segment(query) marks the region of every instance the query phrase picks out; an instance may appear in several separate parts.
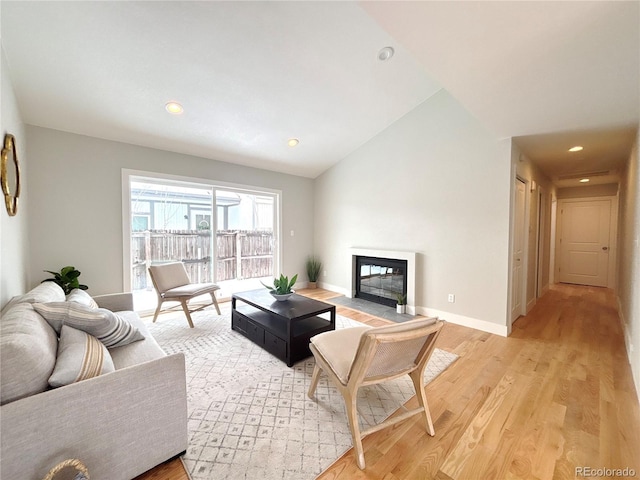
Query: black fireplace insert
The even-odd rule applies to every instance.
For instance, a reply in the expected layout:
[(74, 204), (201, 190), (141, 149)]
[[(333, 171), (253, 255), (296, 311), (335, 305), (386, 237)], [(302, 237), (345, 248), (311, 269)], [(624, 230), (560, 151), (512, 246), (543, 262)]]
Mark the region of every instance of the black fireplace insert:
[(395, 259), (369, 257), (363, 256), (356, 256), (356, 297), (371, 301), (377, 303), (390, 306), (396, 306), (398, 295), (403, 295), (406, 301), (407, 289), (407, 261)]

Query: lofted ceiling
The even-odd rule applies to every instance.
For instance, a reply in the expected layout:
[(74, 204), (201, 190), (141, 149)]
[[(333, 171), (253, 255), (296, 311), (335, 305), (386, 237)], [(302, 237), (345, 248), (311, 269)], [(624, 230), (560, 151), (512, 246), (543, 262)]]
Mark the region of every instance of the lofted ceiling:
[[(437, 80), (469, 110), (500, 138), (512, 137), (523, 153), (539, 166), (547, 176), (559, 186), (580, 185), (577, 179), (563, 179), (570, 174), (608, 171), (609, 175), (599, 175), (593, 183), (617, 182), (619, 169), (629, 157), (638, 126), (640, 107), (640, 2), (580, 1), (526, 1), (384, 2), (361, 2), (362, 7), (389, 33), (408, 48), (433, 78)], [(576, 144), (585, 149), (575, 155), (567, 151)]]
[[(589, 171), (617, 171), (628, 156), (639, 120), (640, 2), (428, 2), (191, 2), (1, 1), (2, 43), (24, 123), (314, 178), (444, 87), (499, 138), (511, 138), (551, 179)], [(172, 99), (185, 106), (182, 115), (169, 115), (163, 108)], [(392, 45), (396, 54), (386, 63), (376, 59), (379, 49)], [(577, 143), (586, 147), (579, 155), (567, 156), (567, 149)], [(299, 138), (299, 146), (287, 147), (288, 138)]]

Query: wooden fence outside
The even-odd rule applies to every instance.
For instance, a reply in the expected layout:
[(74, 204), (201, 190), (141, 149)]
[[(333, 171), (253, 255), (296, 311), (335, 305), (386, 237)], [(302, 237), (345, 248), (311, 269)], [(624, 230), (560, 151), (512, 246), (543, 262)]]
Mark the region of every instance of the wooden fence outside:
[[(147, 269), (152, 265), (180, 261), (184, 263), (192, 283), (208, 282), (214, 280), (211, 274), (212, 264), (212, 253), (211, 230), (178, 230), (166, 231), (132, 232), (132, 290), (149, 289), (153, 288)], [(216, 281), (256, 278), (272, 276), (274, 271), (273, 258), (273, 233), (262, 231), (234, 231), (218, 231), (216, 235)]]

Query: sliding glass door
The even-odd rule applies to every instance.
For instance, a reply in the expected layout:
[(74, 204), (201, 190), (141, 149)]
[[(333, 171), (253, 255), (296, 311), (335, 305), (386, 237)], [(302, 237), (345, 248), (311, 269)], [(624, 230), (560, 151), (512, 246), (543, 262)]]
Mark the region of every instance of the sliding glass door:
[(260, 281), (268, 281), (275, 273), (277, 254), (276, 221), (277, 197), (272, 194), (250, 192), (226, 188), (215, 190), (217, 220), (216, 225), (216, 281), (221, 288), (222, 293), (229, 296), (232, 292), (261, 288)]
[(153, 310), (156, 304), (156, 295), (148, 273), (148, 266), (177, 261), (184, 262), (192, 282), (216, 282), (221, 288), (217, 295), (223, 299), (235, 292), (261, 287), (260, 281), (267, 281), (275, 275), (279, 257), (277, 232), (278, 228), (279, 194), (274, 192), (180, 180), (153, 176), (127, 175), (128, 201), (128, 221), (125, 242), (129, 244), (130, 261), (127, 267), (129, 278), (124, 280), (134, 294), (135, 309), (139, 311)]

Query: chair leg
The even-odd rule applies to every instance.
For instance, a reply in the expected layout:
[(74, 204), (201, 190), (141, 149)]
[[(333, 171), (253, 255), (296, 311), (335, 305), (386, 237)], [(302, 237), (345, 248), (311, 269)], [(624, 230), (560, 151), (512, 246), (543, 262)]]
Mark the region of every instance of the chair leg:
[(160, 312), (163, 301), (161, 298), (158, 298), (158, 304), (154, 314), (153, 321), (153, 323), (155, 323)]
[(321, 369), (317, 363), (318, 362), (316, 362), (312, 376), (312, 378), (310, 386), (308, 392), (308, 397), (310, 398), (314, 398), (314, 394), (318, 383), (321, 371)]
[(424, 379), (424, 375), (423, 371), (415, 370), (409, 374), (413, 382), (419, 404), (424, 410), (424, 415), (425, 417), (427, 430), (430, 436), (434, 436), (435, 432), (427, 401), (425, 390)]
[(218, 315), (221, 315), (221, 313), (217, 300), (215, 296), (215, 292), (210, 292), (211, 298), (212, 298), (212, 302), (216, 309)]
[(349, 424), (354, 446), (357, 465), (361, 469), (365, 469), (365, 463), (364, 454), (358, 420), (357, 405), (357, 392), (351, 392), (346, 389), (340, 389), (345, 402)]
[(190, 328), (194, 328), (194, 324), (193, 324), (189, 309), (188, 308), (186, 299), (181, 299), (180, 301), (190, 327)]

